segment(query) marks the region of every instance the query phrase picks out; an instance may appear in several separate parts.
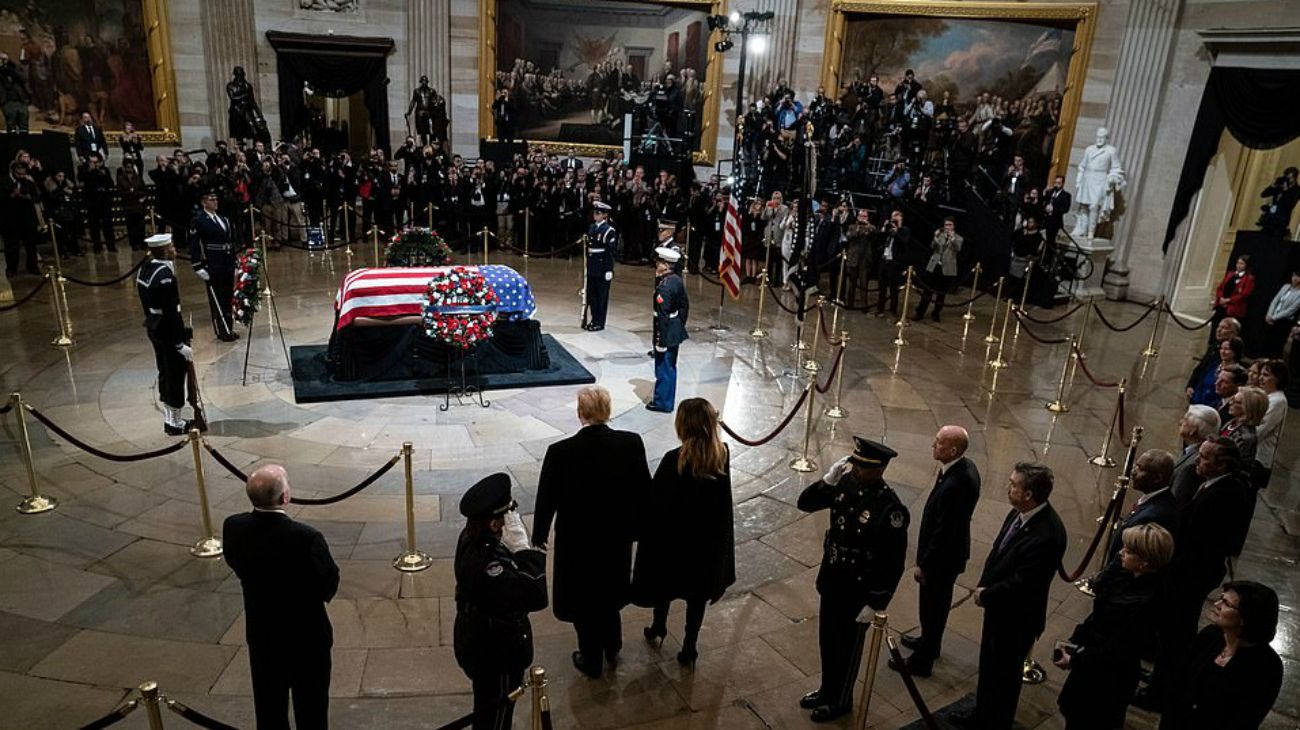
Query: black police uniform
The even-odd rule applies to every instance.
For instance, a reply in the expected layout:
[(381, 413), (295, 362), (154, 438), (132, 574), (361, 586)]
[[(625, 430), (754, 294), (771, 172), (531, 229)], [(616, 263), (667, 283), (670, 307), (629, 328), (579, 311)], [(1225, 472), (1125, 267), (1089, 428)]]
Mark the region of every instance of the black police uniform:
[(586, 276), (587, 298), (590, 309), (589, 330), (596, 331), (605, 327), (611, 284), (614, 267), (614, 256), (619, 244), (618, 233), (609, 221), (605, 220), (591, 226), (588, 233), (587, 248), (587, 269)]
[(479, 482), (467, 492), (461, 503), (461, 512), (472, 521), (460, 534), (454, 561), (456, 614), (454, 626), (454, 651), (457, 662), (472, 682), (474, 710), (473, 730), (508, 730), (512, 723), (513, 703), (505, 701), (506, 696), (521, 684), (525, 670), (533, 660), (533, 637), (528, 613), (544, 609), (548, 605), (545, 572), (546, 555), (542, 550), (526, 549), (513, 553), (502, 544), (500, 537), (482, 529), (475, 529), (475, 518), (488, 518), (506, 513), (512, 506), (509, 477), (499, 472)]
[(234, 271), (236, 263), (236, 245), (234, 241), (234, 227), (230, 220), (216, 212), (210, 214), (204, 210), (200, 210), (191, 221), (188, 237), (191, 248), (192, 264), (196, 272), (206, 270), (210, 277), (207, 283), (208, 299), (214, 330), (219, 339), (228, 340), (234, 339), (231, 305), (234, 283)]
[[(903, 573), (910, 514), (884, 479), (871, 483), (860, 483), (848, 472), (833, 486), (820, 480), (807, 487), (799, 497), (796, 506), (807, 513), (830, 508), (830, 526), (824, 536), (823, 557), (815, 585), (821, 597), (819, 639), (822, 670), (821, 689), (805, 697), (801, 704), (815, 710), (813, 720), (830, 719), (851, 710), (853, 688), (860, 664), (866, 625), (856, 619), (866, 605), (877, 611), (886, 609)], [(884, 466), (897, 452), (863, 439), (857, 439), (859, 447), (850, 461), (865, 466)]]
[(185, 381), (189, 367), (178, 349), (191, 337), (182, 320), (178, 282), (173, 266), (169, 261), (150, 259), (143, 263), (136, 277), (137, 290), (145, 316), (144, 324), (155, 353), (160, 400), (169, 407), (179, 409), (185, 405)]

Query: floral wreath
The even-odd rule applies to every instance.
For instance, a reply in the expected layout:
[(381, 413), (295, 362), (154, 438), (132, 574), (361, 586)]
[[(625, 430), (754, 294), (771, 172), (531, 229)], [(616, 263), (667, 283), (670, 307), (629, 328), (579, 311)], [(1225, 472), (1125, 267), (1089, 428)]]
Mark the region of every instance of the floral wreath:
[(433, 229), (421, 227), (407, 227), (392, 237), (385, 247), (384, 255), (385, 265), (391, 267), (418, 267), (443, 266), (450, 263), (452, 256), (451, 249), (442, 237)]
[(261, 254), (255, 248), (249, 248), (239, 255), (235, 272), (236, 274), (231, 304), (232, 318), (236, 322), (250, 328), (255, 314), (260, 309), (260, 279), (262, 275), (263, 265)]
[(423, 325), (428, 336), (441, 343), (466, 351), (492, 338), (500, 299), (494, 290), (482, 275), (463, 266), (457, 266), (433, 277), (428, 286), (423, 316)]

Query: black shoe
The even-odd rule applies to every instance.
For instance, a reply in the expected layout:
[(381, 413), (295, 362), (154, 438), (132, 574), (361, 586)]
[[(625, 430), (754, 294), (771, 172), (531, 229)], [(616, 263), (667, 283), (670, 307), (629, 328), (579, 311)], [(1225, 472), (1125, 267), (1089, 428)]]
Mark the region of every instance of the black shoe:
[(887, 664), (890, 669), (900, 673), (905, 665), (908, 672), (913, 677), (929, 678), (932, 673), (932, 662), (923, 662), (921, 661), (913, 662), (911, 658), (904, 658), (901, 664), (891, 657)]
[(693, 668), (698, 657), (698, 651), (693, 647), (684, 648), (678, 653), (676, 658), (679, 665)]
[(218, 339), (223, 342), (235, 342), (238, 338), (238, 334), (233, 332), (223, 335), (218, 335)]
[(1164, 703), (1162, 694), (1158, 691), (1152, 691), (1151, 686), (1138, 689), (1135, 693), (1129, 704), (1137, 708), (1153, 712), (1162, 712)]
[(663, 640), (666, 636), (667, 632), (666, 626), (659, 626), (651, 625), (643, 628), (643, 635), (646, 641), (653, 644), (658, 648), (662, 647)]
[(814, 690), (802, 696), (799, 702), (800, 707), (804, 709), (813, 709), (822, 706), (823, 702), (820, 690)]
[(847, 714), (851, 711), (852, 707), (848, 706), (834, 707), (823, 705), (814, 709), (811, 715), (811, 720), (818, 723), (829, 722)]
[(188, 433), (188, 428), (173, 426), (169, 424), (164, 424), (164, 431), (166, 435), (173, 436), (182, 436)]
[(941, 321), (940, 317), (937, 313), (932, 316), (932, 322), (936, 323), (940, 323)]
[(619, 651), (617, 650), (606, 651), (604, 656), (607, 664), (613, 669), (617, 667), (619, 655)]
[(602, 672), (600, 666), (590, 667), (585, 661), (580, 651), (573, 651), (571, 657), (574, 667), (582, 673), (590, 678), (596, 679), (600, 678)]
[(924, 641), (922, 636), (902, 635), (900, 644), (901, 643), (904, 647), (914, 651), (921, 647)]
[(646, 410), (654, 412), (665, 413), (672, 413), (672, 408), (667, 409), (658, 407), (652, 403), (649, 403), (645, 405)]

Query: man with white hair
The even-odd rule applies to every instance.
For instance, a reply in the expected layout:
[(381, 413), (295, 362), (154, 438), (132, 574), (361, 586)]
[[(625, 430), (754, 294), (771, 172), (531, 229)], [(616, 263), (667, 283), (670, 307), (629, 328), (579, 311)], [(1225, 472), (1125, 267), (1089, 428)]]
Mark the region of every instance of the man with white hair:
[(253, 511), (229, 516), (223, 524), (224, 558), (240, 579), (244, 597), (246, 631), (256, 720), (259, 730), (289, 728), (288, 711), (291, 691), (296, 728), (328, 728), (328, 695), (331, 672), (332, 627), (325, 608), (339, 586), (339, 570), (320, 531), (289, 517), (285, 511), (291, 500), (291, 489), (285, 468), (272, 464), (260, 467), (249, 476), (246, 489)]
[(1196, 472), (1197, 456), (1201, 443), (1218, 435), (1221, 425), (1221, 419), (1216, 409), (1206, 405), (1193, 405), (1188, 407), (1179, 424), (1179, 434), (1184, 447), (1175, 462), (1170, 487), (1180, 511), (1189, 503), (1201, 481)]

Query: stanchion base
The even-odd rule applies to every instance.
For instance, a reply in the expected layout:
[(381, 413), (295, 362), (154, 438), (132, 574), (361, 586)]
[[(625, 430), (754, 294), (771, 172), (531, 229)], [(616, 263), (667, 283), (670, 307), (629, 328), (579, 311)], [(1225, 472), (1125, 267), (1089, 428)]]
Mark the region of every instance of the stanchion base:
[(899, 347), (905, 346), (909, 343), (900, 335), (892, 340), (892, 344)]
[(730, 327), (724, 324), (714, 324), (709, 327), (710, 331), (716, 333), (721, 333), (725, 332), (730, 331)]
[(1116, 466), (1116, 462), (1113, 459), (1106, 455), (1100, 455), (1089, 458), (1089, 463), (1099, 467), (1112, 468)]
[(824, 410), (824, 415), (829, 418), (836, 419), (840, 419), (845, 418), (849, 415), (847, 411), (838, 405), (836, 405)]
[(1051, 412), (1056, 413), (1065, 413), (1069, 411), (1069, 405), (1059, 400), (1057, 401), (1048, 402), (1044, 407)]
[(968, 321), (973, 321), (977, 318), (972, 312), (968, 312), (962, 315), (962, 319)]
[(1000, 341), (998, 336), (994, 335), (986, 335), (983, 339), (983, 341), (989, 344), (996, 344)]
[(224, 548), (221, 538), (210, 536), (199, 540), (190, 548), (190, 552), (193, 556), (201, 558), (213, 558), (223, 556)]
[(1009, 366), (1009, 362), (996, 357), (995, 359), (987, 361), (988, 366), (997, 369), (1003, 369)]
[(68, 336), (61, 334), (55, 338), (51, 342), (52, 345), (60, 347), (68, 347), (73, 345), (74, 341)]
[(892, 326), (896, 328), (904, 328), (912, 326), (912, 323), (904, 317), (894, 322)]
[(38, 514), (54, 510), (58, 506), (58, 502), (57, 498), (37, 494), (27, 496), (15, 507), (16, 511), (22, 514)]
[(820, 364), (815, 361), (810, 359), (805, 361), (802, 365), (802, 369), (808, 372), (815, 373), (820, 372), (821, 368)]
[(1074, 587), (1081, 592), (1091, 597), (1095, 597), (1095, 592), (1092, 586), (1092, 580), (1089, 578), (1083, 578), (1074, 582)]
[(1144, 357), (1158, 357), (1159, 353), (1158, 348), (1148, 348), (1143, 350), (1140, 354)]
[(393, 567), (402, 572), (412, 573), (422, 571), (428, 569), (433, 563), (433, 558), (429, 555), (421, 551), (416, 550), (411, 552), (405, 553), (399, 556), (393, 560)]
[(1022, 683), (1030, 685), (1037, 685), (1043, 683), (1046, 679), (1046, 671), (1040, 663), (1033, 659), (1025, 660), (1022, 671)]
[(804, 457), (799, 457), (791, 461), (789, 465), (792, 470), (803, 473), (808, 473), (814, 471), (817, 467), (816, 463), (811, 459)]
[(811, 348), (807, 343), (799, 340), (796, 344), (791, 347), (791, 351), (805, 351)]
[(750, 333), (750, 337), (757, 340), (759, 339), (763, 339), (769, 336), (769, 331), (759, 328), (754, 328)]

